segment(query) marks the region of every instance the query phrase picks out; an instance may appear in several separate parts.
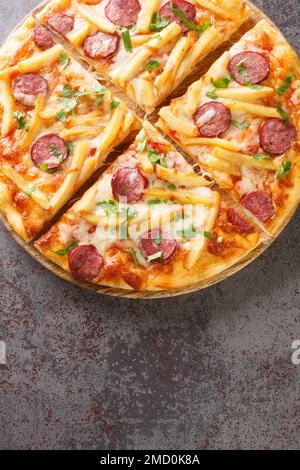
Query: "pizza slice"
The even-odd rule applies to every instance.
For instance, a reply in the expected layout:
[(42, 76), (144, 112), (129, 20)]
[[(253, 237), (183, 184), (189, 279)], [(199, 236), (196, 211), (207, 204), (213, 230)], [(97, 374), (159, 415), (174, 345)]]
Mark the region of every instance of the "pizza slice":
[[(35, 236), (53, 216), (102, 163), (111, 150), (128, 136), (132, 130), (140, 127), (137, 118), (128, 110), (123, 102), (118, 100), (78, 63), (68, 53), (61, 44), (56, 44), (47, 30), (30, 19), (15, 34), (19, 39), (4, 45), (2, 67), (0, 74), (0, 210), (21, 237), (28, 240)], [(8, 62), (7, 50), (11, 54)], [(22, 31), (25, 43), (21, 41)], [(18, 50), (11, 46), (19, 45)]]
[(264, 236), (238, 209), (233, 207), (222, 193), (211, 190), (209, 181), (197, 174), (181, 155), (148, 123), (144, 121), (142, 129), (131, 146), (102, 174), (97, 182), (62, 217), (48, 232), (35, 242), (35, 247), (45, 256), (71, 274), (76, 279), (114, 287), (139, 290), (159, 290), (181, 288), (199, 281), (205, 281), (246, 258), (247, 254), (264, 245)]
[(219, 1), (189, 0), (169, 0), (53, 0), (42, 9), (37, 18), (55, 32), (73, 45), (85, 59), (103, 76), (108, 78), (127, 93), (132, 100), (149, 113), (188, 75), (192, 72), (196, 64), (210, 52), (229, 38), (250, 15), (250, 10), (242, 0)]
[(300, 127), (300, 66), (297, 56), (282, 36), (263, 20), (243, 36), (240, 41), (218, 59), (205, 76), (191, 85), (184, 96), (171, 102), (170, 106), (161, 109), (158, 126), (180, 144), (220, 186), (228, 191), (261, 224), (273, 235), (288, 220), (299, 203), (300, 173), (299, 133)]

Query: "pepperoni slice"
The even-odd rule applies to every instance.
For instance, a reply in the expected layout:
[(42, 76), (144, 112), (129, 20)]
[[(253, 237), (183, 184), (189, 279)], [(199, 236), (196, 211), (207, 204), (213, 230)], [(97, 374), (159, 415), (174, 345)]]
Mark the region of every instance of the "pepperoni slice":
[(56, 13), (47, 18), (47, 24), (57, 33), (62, 36), (66, 36), (67, 34), (73, 30), (74, 24), (74, 20), (73, 16), (71, 16), (61, 13)]
[(271, 218), (275, 214), (275, 208), (271, 196), (268, 192), (264, 191), (253, 191), (248, 193), (241, 199), (240, 203), (261, 221), (264, 222)]
[(142, 253), (146, 259), (150, 256), (162, 252), (162, 256), (152, 261), (154, 262), (168, 262), (169, 260), (176, 250), (177, 244), (176, 240), (170, 238), (167, 234), (163, 232), (159, 229), (154, 229), (141, 236), (138, 245), (139, 249)]
[(48, 49), (54, 46), (54, 41), (51, 35), (47, 29), (43, 26), (39, 24), (37, 24), (34, 29), (33, 32), (33, 39), (36, 45), (39, 47), (43, 49)]
[(263, 150), (268, 153), (276, 155), (279, 155), (287, 151), (290, 146), (297, 137), (297, 132), (294, 126), (290, 124), (286, 124), (283, 119), (271, 118), (266, 120), (264, 124), (260, 127), (259, 134), (260, 140), (260, 144)]
[(254, 228), (252, 224), (244, 218), (239, 215), (234, 209), (229, 209), (228, 212), (228, 219), (231, 224), (240, 232), (246, 233), (250, 233), (253, 232)]
[(242, 52), (233, 56), (229, 64), (229, 69), (232, 75), (237, 82), (241, 84), (249, 83), (257, 84), (261, 82), (266, 79), (270, 71), (268, 62), (262, 55), (256, 52), (246, 51), (247, 52)]
[(72, 249), (68, 254), (68, 263), (72, 274), (75, 278), (80, 279), (86, 281), (90, 281), (97, 277), (100, 273), (104, 264), (103, 259), (101, 255), (97, 250), (95, 246), (88, 244), (80, 245)]
[(174, 0), (166, 3), (160, 8), (159, 12), (160, 16), (168, 18), (169, 22), (175, 22), (180, 25), (183, 33), (189, 30), (188, 29), (181, 20), (175, 13), (170, 10), (171, 3), (174, 9), (178, 9), (182, 11), (185, 15), (188, 21), (193, 23), (196, 16), (196, 8), (191, 3), (184, 0)]
[[(116, 170), (112, 176), (111, 181), (112, 192), (113, 192), (115, 198), (119, 200), (127, 197), (127, 203), (136, 202), (140, 200), (143, 195), (144, 189), (148, 186), (148, 182), (146, 178), (142, 175), (138, 168), (134, 168), (122, 167)], [(123, 202), (126, 202), (124, 199)]]
[(215, 137), (224, 132), (229, 128), (231, 121), (231, 112), (223, 103), (219, 102), (212, 102), (212, 101), (204, 104), (199, 107), (194, 114), (193, 118), (195, 123), (199, 130), (201, 135), (205, 137)]
[(31, 158), (35, 165), (39, 167), (42, 164), (47, 164), (47, 170), (54, 170), (58, 168), (61, 164), (67, 157), (67, 147), (63, 139), (53, 133), (49, 133), (51, 134), (46, 134), (37, 139), (33, 144), (31, 148)]
[(27, 107), (31, 107), (35, 105), (36, 98), (40, 93), (44, 96), (46, 96), (48, 92), (48, 84), (45, 78), (38, 74), (32, 73), (29, 73), (18, 76), (15, 80), (13, 86), (13, 93), (14, 97), (18, 102)]
[(102, 32), (98, 32), (93, 35), (87, 37), (83, 44), (83, 48), (85, 55), (93, 59), (99, 59), (108, 57), (115, 53), (118, 48), (119, 42), (119, 36), (115, 34), (109, 34)]
[(105, 8), (105, 14), (108, 19), (114, 24), (123, 26), (128, 27), (136, 23), (139, 11), (140, 11), (141, 7), (138, 0), (110, 0)]

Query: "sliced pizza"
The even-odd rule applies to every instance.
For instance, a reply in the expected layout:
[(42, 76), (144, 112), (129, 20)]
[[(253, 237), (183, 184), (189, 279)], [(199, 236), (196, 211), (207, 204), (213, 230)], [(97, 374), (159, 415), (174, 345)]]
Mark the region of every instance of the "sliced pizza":
[(131, 146), (102, 174), (97, 182), (62, 217), (48, 232), (35, 242), (35, 247), (49, 259), (71, 273), (73, 278), (102, 285), (137, 290), (165, 290), (183, 287), (198, 281), (206, 280), (237, 263), (264, 241), (262, 234), (239, 210), (231, 206), (220, 192), (212, 190), (209, 181), (196, 173), (181, 155), (148, 123), (144, 121), (142, 129)]
[(192, 84), (184, 96), (172, 101), (170, 105), (161, 109), (158, 126), (180, 144), (221, 187), (225, 189), (253, 216), (273, 235), (294, 211), (299, 202), (300, 174), (299, 132), (300, 128), (300, 68), (297, 56), (282, 36), (265, 21), (261, 21), (227, 52), (223, 54), (200, 80)]
[(131, 99), (147, 112), (151, 112), (185, 77), (191, 73), (198, 62), (216, 47), (229, 38), (250, 15), (250, 10), (242, 0), (225, 1), (221, 0), (172, 0), (52, 0), (36, 17), (42, 22), (77, 48), (80, 54), (103, 76), (108, 78), (127, 93)]
[[(20, 39), (11, 41), (13, 45), (19, 44), (19, 49), (13, 49), (8, 38), (8, 45), (4, 45), (2, 67), (0, 74), (0, 209), (10, 222), (17, 233), (27, 241), (36, 235), (53, 216), (102, 163), (110, 151), (134, 130), (140, 126), (137, 118), (128, 110), (123, 102), (117, 99), (77, 62), (69, 56), (63, 46), (54, 42), (49, 32), (42, 25), (36, 25), (32, 19), (26, 21), (26, 27), (21, 27), (26, 42), (22, 43), (20, 30), (14, 35)], [(6, 51), (10, 51), (11, 55), (8, 62)]]

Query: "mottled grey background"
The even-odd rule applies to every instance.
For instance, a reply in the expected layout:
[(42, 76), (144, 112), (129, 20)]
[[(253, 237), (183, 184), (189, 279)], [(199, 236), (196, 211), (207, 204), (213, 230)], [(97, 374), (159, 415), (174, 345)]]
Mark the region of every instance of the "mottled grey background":
[[(247, 268), (226, 281), (201, 292), (177, 298), (153, 301), (137, 301), (98, 296), (61, 280), (48, 272), (22, 251), (1, 225), (0, 230), (0, 340), (6, 341), (8, 360), (7, 366), (0, 366), (0, 449), (47, 449), (52, 448), (121, 449), (277, 448), (294, 449), (300, 447), (300, 367), (291, 363), (291, 342), (300, 338), (300, 268), (299, 263), (300, 229), (298, 212), (286, 230), (267, 252)], [(299, 52), (299, 0), (257, 1), (283, 31)], [(18, 21), (38, 2), (19, 0), (0, 0), (1, 29), (0, 38), (4, 38)]]

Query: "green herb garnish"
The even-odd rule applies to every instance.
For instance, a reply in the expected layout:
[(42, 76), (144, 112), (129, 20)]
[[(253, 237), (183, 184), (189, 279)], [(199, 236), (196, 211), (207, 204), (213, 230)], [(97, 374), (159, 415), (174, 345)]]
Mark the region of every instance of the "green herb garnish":
[(196, 32), (196, 34), (200, 36), (205, 30), (212, 26), (212, 23), (204, 23), (204, 22), (199, 25), (190, 22), (187, 18), (184, 12), (180, 9), (174, 8), (171, 2), (170, 5), (170, 9), (175, 15), (179, 17), (183, 24), (190, 30), (192, 30)]
[(205, 237), (209, 239), (213, 239), (214, 238), (214, 234), (213, 233), (208, 231), (204, 231), (203, 233)]
[(294, 77), (294, 73), (290, 72), (285, 76), (284, 82), (275, 90), (276, 92), (279, 96), (283, 96), (284, 94), (288, 89), (289, 88)]
[(110, 201), (101, 201), (96, 204), (96, 205), (101, 207), (105, 212), (106, 216), (110, 216), (117, 213), (118, 209), (117, 203), (113, 200), (108, 200)]
[(137, 151), (141, 153), (145, 152), (146, 150), (147, 152), (147, 139), (145, 133), (144, 134), (137, 147)]
[(240, 123), (239, 121), (233, 120), (231, 122), (233, 126), (237, 127), (238, 129), (243, 130), (250, 127), (251, 124), (249, 122), (245, 121), (244, 123)]
[(245, 77), (246, 76), (248, 75), (247, 68), (244, 64), (243, 61), (241, 62), (237, 65), (237, 70), (240, 75)]
[(218, 98), (217, 94), (216, 94), (215, 90), (211, 90), (207, 92), (206, 95), (208, 97), (214, 100)]
[(30, 127), (28, 123), (25, 119), (25, 113), (19, 112), (14, 112), (13, 114), (17, 121), (18, 122), (17, 129), (22, 129), (24, 128), (26, 132), (28, 132)]
[(62, 249), (56, 250), (52, 250), (51, 249), (52, 253), (57, 254), (61, 256), (65, 256), (68, 252), (77, 246), (78, 246), (78, 242), (77, 241), (73, 241), (71, 244), (66, 247)]
[(264, 158), (269, 159), (273, 159), (273, 157), (267, 154), (258, 153), (260, 154), (250, 152), (250, 153), (254, 159), (258, 161), (264, 159)]
[(154, 60), (149, 60), (145, 65), (145, 69), (149, 72), (153, 71), (151, 70), (156, 70), (160, 67), (160, 63), (158, 61)]
[(61, 123), (65, 124), (66, 121), (67, 113), (62, 109), (56, 113), (56, 115), (58, 119)]
[(133, 257), (134, 264), (138, 265), (140, 264), (138, 260), (137, 253), (137, 251), (133, 249), (131, 250), (129, 250), (130, 255), (131, 253), (132, 259)]
[(168, 185), (167, 189), (168, 187), (168, 190), (175, 190), (176, 189), (176, 185), (172, 184)]
[(280, 102), (278, 102), (277, 105), (276, 109), (278, 113), (284, 121), (286, 125), (287, 124), (289, 123), (289, 118), (288, 116), (282, 108), (280, 104)]
[(249, 82), (246, 82), (244, 85), (252, 89), (258, 89), (256, 90), (263, 89), (263, 86)]
[(292, 166), (292, 162), (289, 160), (287, 160), (283, 162), (281, 166), (277, 171), (275, 175), (275, 178), (280, 179), (286, 176), (290, 173)]
[(69, 59), (67, 53), (65, 51), (61, 51), (59, 55), (59, 60), (60, 64), (59, 71), (62, 72), (64, 71), (68, 64)]
[(227, 88), (231, 80), (227, 78), (222, 79), (218, 80), (213, 80), (215, 79), (211, 78), (211, 83), (217, 88)]
[(153, 150), (149, 150), (151, 151), (148, 151), (148, 157), (150, 161), (153, 166), (157, 164), (159, 164), (164, 167), (167, 167), (167, 164), (165, 158), (159, 155), (157, 151)]
[(37, 188), (33, 185), (30, 185), (29, 189), (24, 193), (29, 197), (31, 197), (33, 193), (36, 189)]
[(169, 200), (168, 199), (164, 199), (154, 198), (155, 199), (151, 199), (147, 201), (147, 204), (150, 205), (155, 205), (163, 203), (168, 203)]
[(127, 52), (132, 52), (132, 46), (130, 34), (128, 29), (122, 26), (119, 27), (120, 32), (124, 47)]
[(71, 156), (73, 154), (74, 146), (73, 142), (71, 141), (67, 141), (66, 144), (67, 148), (67, 152), (68, 156)]
[(114, 100), (112, 100), (110, 105), (111, 109), (112, 110), (116, 108), (120, 105), (120, 101), (116, 100), (112, 99)]
[(169, 23), (169, 22), (168, 18), (164, 17), (160, 17), (159, 13), (153, 13), (149, 27), (150, 31), (153, 32), (159, 32), (166, 27)]

